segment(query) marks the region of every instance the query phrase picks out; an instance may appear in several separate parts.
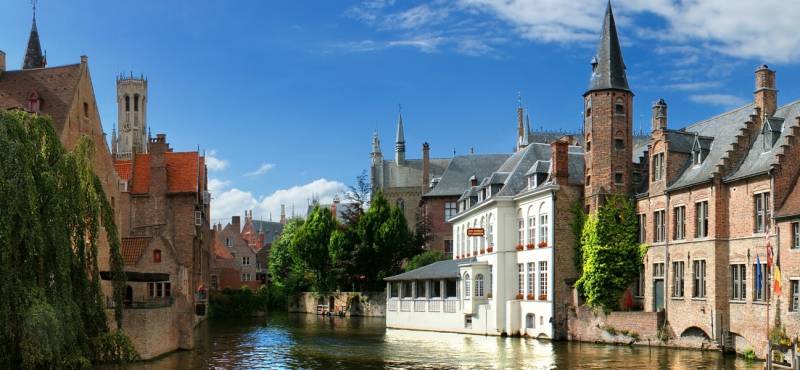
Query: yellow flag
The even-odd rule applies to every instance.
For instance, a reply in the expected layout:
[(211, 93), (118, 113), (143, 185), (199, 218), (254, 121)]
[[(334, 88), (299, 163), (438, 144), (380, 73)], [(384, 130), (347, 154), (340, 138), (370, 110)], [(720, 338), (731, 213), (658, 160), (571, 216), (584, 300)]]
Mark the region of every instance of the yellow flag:
[(776, 264), (773, 269), (774, 285), (773, 289), (776, 296), (780, 296), (781, 292), (781, 274), (780, 267)]

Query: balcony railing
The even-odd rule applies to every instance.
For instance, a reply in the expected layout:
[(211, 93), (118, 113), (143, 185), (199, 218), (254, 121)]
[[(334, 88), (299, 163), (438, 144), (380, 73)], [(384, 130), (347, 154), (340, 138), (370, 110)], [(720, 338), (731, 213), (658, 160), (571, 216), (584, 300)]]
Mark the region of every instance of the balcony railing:
[(398, 312), (398, 305), (400, 312), (433, 312), (456, 313), (458, 310), (458, 300), (454, 299), (443, 299), (438, 297), (427, 299), (402, 299), (394, 297), (388, 300), (387, 305), (387, 311), (394, 312)]
[(444, 303), (444, 310), (442, 310), (446, 313), (455, 313), (457, 308), (457, 301), (453, 300), (445, 300)]
[(396, 312), (398, 309), (398, 300), (396, 299), (390, 299), (388, 302), (387, 307), (388, 311), (392, 311)]
[(428, 306), (428, 312), (440, 312), (441, 308), (441, 303), (442, 301), (438, 299), (433, 299), (428, 301), (427, 300)]
[(411, 310), (411, 305), (412, 301), (408, 300), (401, 300), (400, 303), (400, 310), (403, 312), (410, 312)]
[(426, 301), (424, 300), (415, 300), (414, 303), (414, 312), (425, 312), (426, 310)]

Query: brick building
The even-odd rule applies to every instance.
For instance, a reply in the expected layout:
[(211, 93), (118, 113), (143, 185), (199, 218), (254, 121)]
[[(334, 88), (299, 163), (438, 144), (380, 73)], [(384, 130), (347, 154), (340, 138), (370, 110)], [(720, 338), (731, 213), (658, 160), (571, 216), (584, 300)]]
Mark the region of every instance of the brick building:
[[(238, 289), (245, 285), (255, 290), (263, 283), (257, 279), (257, 253), (261, 248), (256, 244), (250, 243), (253, 239), (251, 234), (242, 235), (242, 225), (240, 216), (233, 216), (230, 223), (224, 226), (217, 224), (214, 229), (215, 238), (225, 252), (216, 251), (216, 256), (225, 256), (229, 255), (233, 258), (217, 257), (212, 261), (211, 268), (213, 272), (211, 276), (212, 286), (218, 289)], [(247, 223), (251, 222), (248, 212), (245, 221)], [(235, 274), (231, 273), (231, 269), (237, 272)], [(255, 240), (260, 240), (256, 236)]]
[(635, 147), (632, 139), (633, 93), (629, 87), (610, 5), (606, 13), (598, 54), (592, 62), (592, 77), (588, 91), (584, 94), (585, 114), (584, 125), (586, 161), (585, 176), (585, 206), (593, 213), (607, 195), (617, 193), (634, 195), (640, 222), (640, 240), (649, 246), (639, 280), (633, 287), (633, 294), (641, 300), (645, 311), (665, 313), (665, 328), (677, 345), (702, 345), (743, 351), (749, 347), (762, 357), (766, 350), (766, 326), (770, 278), (756, 279), (756, 271), (765, 269), (768, 242), (775, 246), (783, 268), (783, 294), (772, 301), (770, 317), (775, 318), (777, 302), (780, 307), (781, 320), (793, 334), (798, 330), (797, 281), (800, 277), (796, 258), (799, 208), (795, 189), (799, 166), (792, 158), (800, 153), (795, 137), (800, 131), (800, 102), (796, 101), (782, 106), (778, 105), (775, 72), (763, 65), (755, 71), (755, 89), (752, 103), (678, 129), (669, 129), (667, 103), (661, 99), (652, 106), (651, 133), (647, 146)]

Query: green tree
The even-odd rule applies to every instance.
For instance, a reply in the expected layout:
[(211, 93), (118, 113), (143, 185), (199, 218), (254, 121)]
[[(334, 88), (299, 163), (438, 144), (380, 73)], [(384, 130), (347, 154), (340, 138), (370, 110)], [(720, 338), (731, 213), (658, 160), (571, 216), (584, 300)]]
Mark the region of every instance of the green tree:
[(313, 276), (311, 283), (315, 291), (322, 292), (328, 291), (332, 288), (332, 284), (335, 279), (331, 274), (331, 258), (329, 250), (331, 235), (338, 227), (338, 223), (329, 209), (316, 206), (308, 216), (307, 220), (294, 236), (293, 244), (296, 255), (307, 269), (309, 269)]
[(410, 271), (445, 259), (444, 255), (441, 251), (435, 250), (429, 250), (415, 256), (408, 261), (404, 267), (404, 271)]
[(621, 296), (637, 275), (641, 264), (644, 250), (637, 241), (638, 223), (632, 202), (623, 196), (617, 195), (609, 198), (605, 205), (599, 208), (596, 214), (589, 216), (585, 221), (581, 240), (582, 250), (582, 274), (577, 283), (577, 287), (584, 295), (589, 306), (601, 308), (607, 312), (618, 308)]
[(294, 245), (295, 236), (302, 227), (304, 223), (302, 219), (291, 219), (286, 224), (281, 234), (271, 247), (268, 265), (270, 277), (271, 287), (275, 296), (280, 297), (284, 297), (302, 291), (307, 290), (310, 286), (310, 280), (306, 275), (305, 268), (296, 253)]
[(122, 321), (122, 288), (125, 280), (113, 212), (99, 180), (92, 170), (93, 142), (85, 137), (80, 138), (72, 153), (64, 151), (49, 118), (20, 112), (0, 112), (0, 233), (0, 355), (0, 368), (84, 368), (90, 366), (89, 361), (131, 359), (137, 357), (127, 337), (119, 330), (111, 332), (106, 321), (104, 301), (100, 286), (98, 242), (105, 237), (108, 243), (115, 302), (117, 323)]

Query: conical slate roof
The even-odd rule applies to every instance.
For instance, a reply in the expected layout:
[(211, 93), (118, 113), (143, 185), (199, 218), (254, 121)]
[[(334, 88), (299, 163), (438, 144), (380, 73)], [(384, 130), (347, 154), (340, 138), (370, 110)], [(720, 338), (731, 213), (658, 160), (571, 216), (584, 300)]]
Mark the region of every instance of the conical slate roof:
[(592, 91), (612, 89), (630, 91), (627, 81), (622, 53), (617, 33), (611, 5), (609, 1), (605, 15), (600, 42), (598, 47), (597, 54), (592, 61), (592, 66), (593, 70), (588, 91), (587, 93)]
[(44, 68), (46, 64), (45, 58), (42, 52), (35, 18), (34, 17), (24, 61), (23, 68), (24, 69)]

